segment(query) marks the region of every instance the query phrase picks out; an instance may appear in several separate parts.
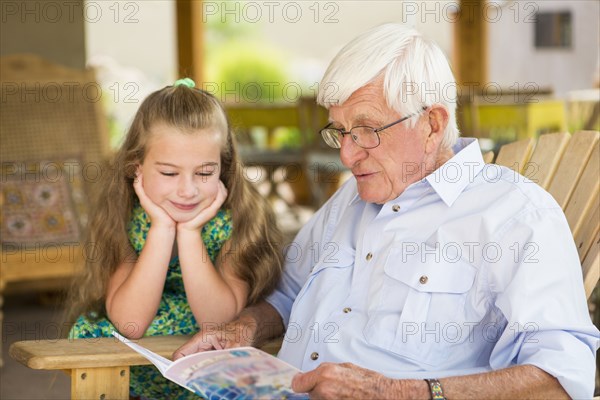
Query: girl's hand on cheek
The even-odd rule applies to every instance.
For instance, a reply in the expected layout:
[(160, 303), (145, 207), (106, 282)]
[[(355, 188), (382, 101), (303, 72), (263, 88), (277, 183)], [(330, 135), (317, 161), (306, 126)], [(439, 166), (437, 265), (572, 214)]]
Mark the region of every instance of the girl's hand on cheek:
[(142, 172), (138, 169), (136, 177), (134, 180), (133, 186), (142, 207), (146, 212), (150, 218), (153, 227), (175, 228), (177, 226), (175, 222), (164, 209), (152, 201), (146, 194), (143, 185), (143, 177)]
[(222, 181), (219, 181), (216, 195), (213, 201), (205, 208), (201, 210), (197, 216), (186, 222), (177, 223), (177, 230), (186, 230), (197, 231), (215, 216), (225, 201), (228, 193)]

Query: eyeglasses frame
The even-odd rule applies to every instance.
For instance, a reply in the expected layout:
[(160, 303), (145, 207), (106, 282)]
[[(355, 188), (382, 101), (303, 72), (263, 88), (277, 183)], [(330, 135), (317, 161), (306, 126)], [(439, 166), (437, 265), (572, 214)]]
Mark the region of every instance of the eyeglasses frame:
[[(366, 149), (372, 149), (378, 147), (381, 143), (381, 139), (379, 133), (380, 132), (386, 129), (402, 122), (420, 113), (414, 113), (407, 116), (401, 118), (384, 126), (379, 128), (375, 128), (368, 126), (357, 126), (353, 127), (348, 131), (344, 131), (343, 129), (333, 128), (329, 127), (334, 123), (332, 122), (329, 123), (319, 131), (323, 139), (327, 145), (333, 148), (336, 148), (329, 145), (323, 133), (327, 129), (335, 130), (339, 132), (343, 139), (344, 135), (350, 134), (352, 138), (354, 143), (360, 147)], [(376, 135), (377, 139), (377, 145), (370, 147), (366, 147), (359, 145), (351, 134), (351, 131), (356, 128), (368, 128), (373, 130)], [(340, 143), (340, 147), (336, 147), (341, 149), (341, 141)]]

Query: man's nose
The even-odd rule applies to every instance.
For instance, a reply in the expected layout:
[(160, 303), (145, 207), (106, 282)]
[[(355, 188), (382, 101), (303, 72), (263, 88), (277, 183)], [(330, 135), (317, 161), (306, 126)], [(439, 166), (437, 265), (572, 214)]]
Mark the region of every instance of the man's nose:
[(340, 158), (344, 166), (351, 169), (355, 165), (359, 162), (363, 160), (367, 155), (367, 151), (363, 148), (357, 145), (351, 137), (351, 134), (344, 134), (341, 140), (340, 154)]

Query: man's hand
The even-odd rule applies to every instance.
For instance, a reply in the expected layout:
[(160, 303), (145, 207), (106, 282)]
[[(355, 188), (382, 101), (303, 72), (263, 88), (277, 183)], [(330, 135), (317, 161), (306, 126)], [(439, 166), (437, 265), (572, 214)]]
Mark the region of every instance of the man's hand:
[(244, 309), (236, 320), (217, 326), (201, 326), (202, 330), (186, 343), (174, 352), (173, 358), (178, 359), (187, 355), (198, 352), (216, 349), (247, 346), (259, 346), (268, 340), (282, 335), (284, 330), (283, 322), (279, 314), (274, 307), (265, 301), (262, 301), (257, 304)]
[(203, 327), (202, 331), (193, 336), (190, 340), (174, 352), (173, 356), (174, 360), (178, 359), (187, 355), (208, 350), (217, 350), (235, 347), (252, 346), (254, 342), (256, 330), (256, 324), (249, 323), (243, 320), (238, 320), (222, 325), (217, 329), (209, 327)]
[[(350, 363), (337, 364), (333, 363), (323, 363), (313, 370), (305, 373), (296, 374), (292, 382), (293, 391), (310, 393), (310, 399), (395, 399), (412, 398), (410, 393), (405, 393), (403, 389), (403, 381), (391, 379), (373, 371), (359, 367)], [(423, 380), (423, 385), (427, 384)]]

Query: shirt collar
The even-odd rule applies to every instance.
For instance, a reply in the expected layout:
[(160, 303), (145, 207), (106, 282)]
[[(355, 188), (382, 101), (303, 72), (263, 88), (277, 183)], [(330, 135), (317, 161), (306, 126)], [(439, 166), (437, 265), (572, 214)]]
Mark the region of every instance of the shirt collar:
[(456, 144), (453, 148), (455, 155), (431, 174), (425, 177), (425, 179), (437, 193), (447, 206), (451, 206), (454, 202), (465, 189), (474, 179), (485, 166), (477, 138), (459, 138)]
[(351, 206), (357, 203), (362, 200), (357, 192), (350, 201), (348, 205), (349, 206)]

